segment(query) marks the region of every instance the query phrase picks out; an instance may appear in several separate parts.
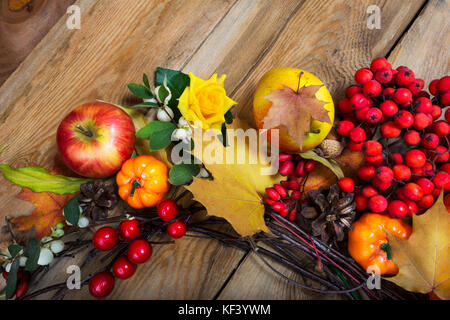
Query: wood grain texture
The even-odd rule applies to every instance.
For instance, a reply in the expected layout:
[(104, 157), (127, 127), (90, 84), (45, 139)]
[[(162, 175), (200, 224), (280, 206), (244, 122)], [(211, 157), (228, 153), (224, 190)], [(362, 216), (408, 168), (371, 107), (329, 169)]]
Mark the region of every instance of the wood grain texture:
[(71, 5), (76, 0), (62, 0), (56, 1), (40, 0), (34, 1), (31, 12), (24, 9), (19, 12), (12, 12), (8, 10), (8, 0), (0, 0), (0, 7), (0, 86), (9, 76), (48, 32), (53, 25), (66, 13), (67, 7)]

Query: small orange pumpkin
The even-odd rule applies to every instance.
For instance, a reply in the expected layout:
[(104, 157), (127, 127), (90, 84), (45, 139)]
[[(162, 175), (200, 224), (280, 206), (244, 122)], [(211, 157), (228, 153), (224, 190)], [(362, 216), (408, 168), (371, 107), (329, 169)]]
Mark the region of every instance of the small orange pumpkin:
[(377, 266), (380, 270), (380, 274), (385, 274), (394, 275), (398, 273), (398, 267), (393, 261), (391, 256), (389, 242), (386, 233), (386, 231), (396, 236), (404, 239), (408, 239), (412, 232), (412, 227), (399, 219), (394, 219), (382, 214), (370, 213), (365, 213), (360, 219), (353, 223), (353, 230), (348, 233), (349, 238), (348, 245), (348, 250), (353, 259), (366, 270), (370, 266)]
[(151, 207), (156, 205), (162, 200), (169, 189), (168, 174), (168, 170), (166, 165), (152, 156), (144, 155), (135, 158), (131, 158), (125, 161), (116, 177), (116, 181), (119, 188), (119, 196), (129, 204), (132, 208), (139, 209), (146, 207)]

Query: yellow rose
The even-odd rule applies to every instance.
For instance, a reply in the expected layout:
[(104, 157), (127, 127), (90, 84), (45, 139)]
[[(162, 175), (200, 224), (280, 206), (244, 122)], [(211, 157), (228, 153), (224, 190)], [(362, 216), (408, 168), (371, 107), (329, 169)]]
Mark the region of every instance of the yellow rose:
[(189, 73), (190, 81), (190, 86), (186, 87), (179, 99), (178, 108), (185, 119), (192, 123), (201, 121), (203, 130), (212, 129), (220, 131), (222, 125), (225, 121), (224, 115), (231, 107), (237, 103), (228, 97), (224, 88), (224, 81), (227, 75), (222, 75), (218, 80), (216, 74), (206, 81)]

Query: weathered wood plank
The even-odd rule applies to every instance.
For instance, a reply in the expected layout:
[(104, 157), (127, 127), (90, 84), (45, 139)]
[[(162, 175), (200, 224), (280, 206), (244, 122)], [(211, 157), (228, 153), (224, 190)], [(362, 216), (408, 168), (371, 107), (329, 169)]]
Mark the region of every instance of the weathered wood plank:
[[(240, 109), (236, 110), (239, 116), (252, 121), (252, 95), (261, 76), (269, 69), (280, 66), (298, 67), (309, 71), (321, 78), (330, 90), (335, 99), (343, 94), (344, 88), (352, 82), (354, 71), (363, 66), (367, 66), (374, 57), (386, 55), (408, 25), (422, 5), (424, 1), (406, 2), (384, 1), (339, 1), (327, 2), (305, 1), (273, 46), (237, 88), (233, 98), (240, 102)], [(254, 254), (250, 254), (240, 266), (220, 295), (218, 299), (321, 299), (340, 296), (324, 296), (301, 290), (281, 279), (264, 265)], [(381, 8), (382, 30), (369, 30), (366, 25), (366, 7), (375, 3)], [(298, 275), (274, 262), (275, 267), (286, 275), (298, 281)]]

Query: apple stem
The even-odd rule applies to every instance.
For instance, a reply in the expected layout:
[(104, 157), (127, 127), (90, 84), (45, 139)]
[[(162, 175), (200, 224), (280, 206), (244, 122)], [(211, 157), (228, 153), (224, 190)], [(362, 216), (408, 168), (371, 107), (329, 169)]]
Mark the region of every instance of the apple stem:
[(93, 133), (90, 131), (81, 126), (82, 125), (77, 125), (76, 128), (83, 134), (90, 138), (94, 137), (93, 136)]

